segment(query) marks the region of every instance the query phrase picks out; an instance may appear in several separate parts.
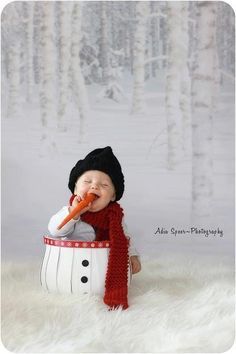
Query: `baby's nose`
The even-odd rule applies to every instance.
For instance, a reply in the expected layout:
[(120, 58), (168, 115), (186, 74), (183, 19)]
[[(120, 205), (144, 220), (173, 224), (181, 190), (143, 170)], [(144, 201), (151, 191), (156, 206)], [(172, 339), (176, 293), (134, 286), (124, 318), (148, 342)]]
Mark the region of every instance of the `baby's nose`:
[(91, 186), (91, 189), (98, 189), (98, 185), (95, 183), (94, 182)]

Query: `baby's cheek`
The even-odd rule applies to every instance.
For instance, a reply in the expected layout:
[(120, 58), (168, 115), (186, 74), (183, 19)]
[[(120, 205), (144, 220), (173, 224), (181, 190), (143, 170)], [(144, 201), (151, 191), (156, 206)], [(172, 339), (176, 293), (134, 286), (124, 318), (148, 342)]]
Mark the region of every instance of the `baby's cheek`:
[(89, 188), (87, 188), (84, 186), (80, 186), (77, 190), (77, 194), (82, 195), (80, 196), (84, 196), (86, 193), (88, 189)]

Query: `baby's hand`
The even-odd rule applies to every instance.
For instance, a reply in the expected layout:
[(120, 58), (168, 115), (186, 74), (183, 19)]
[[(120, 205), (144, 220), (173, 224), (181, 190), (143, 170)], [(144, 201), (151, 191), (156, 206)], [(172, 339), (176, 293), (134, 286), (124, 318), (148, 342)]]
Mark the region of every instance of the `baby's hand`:
[[(70, 212), (75, 209), (80, 202), (80, 201), (84, 199), (85, 198), (81, 198), (78, 194), (73, 200), (72, 204), (69, 208), (69, 212)], [(76, 220), (80, 217), (79, 216), (83, 214), (89, 210), (91, 206), (91, 203), (89, 203), (89, 205), (83, 209), (82, 210), (82, 211), (74, 216), (73, 219)]]
[(139, 260), (138, 256), (131, 256), (130, 258), (131, 266), (132, 274), (138, 273), (141, 269), (141, 264)]

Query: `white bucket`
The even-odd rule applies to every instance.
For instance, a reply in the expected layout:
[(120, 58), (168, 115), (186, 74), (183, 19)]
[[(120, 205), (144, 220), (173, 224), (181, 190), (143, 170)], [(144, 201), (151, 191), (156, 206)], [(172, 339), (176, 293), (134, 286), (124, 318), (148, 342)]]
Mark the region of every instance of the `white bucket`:
[[(73, 294), (90, 293), (104, 295), (105, 282), (110, 245), (110, 241), (92, 241), (66, 240), (57, 239), (46, 236), (44, 239), (46, 249), (40, 275), (42, 287), (49, 292), (67, 294)], [(128, 276), (128, 285), (130, 284), (131, 276), (130, 268), (129, 267)]]

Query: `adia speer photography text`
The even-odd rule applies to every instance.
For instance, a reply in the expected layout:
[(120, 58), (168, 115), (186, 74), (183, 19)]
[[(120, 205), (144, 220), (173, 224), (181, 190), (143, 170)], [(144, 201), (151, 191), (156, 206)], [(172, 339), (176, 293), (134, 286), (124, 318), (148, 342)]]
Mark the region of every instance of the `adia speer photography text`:
[(221, 228), (213, 229), (208, 229), (193, 227), (186, 229), (178, 229), (174, 227), (167, 229), (163, 227), (158, 227), (155, 232), (155, 235), (175, 235), (173, 236), (182, 235), (197, 235), (207, 237), (212, 236), (216, 236), (223, 237), (223, 230), (219, 229)]

